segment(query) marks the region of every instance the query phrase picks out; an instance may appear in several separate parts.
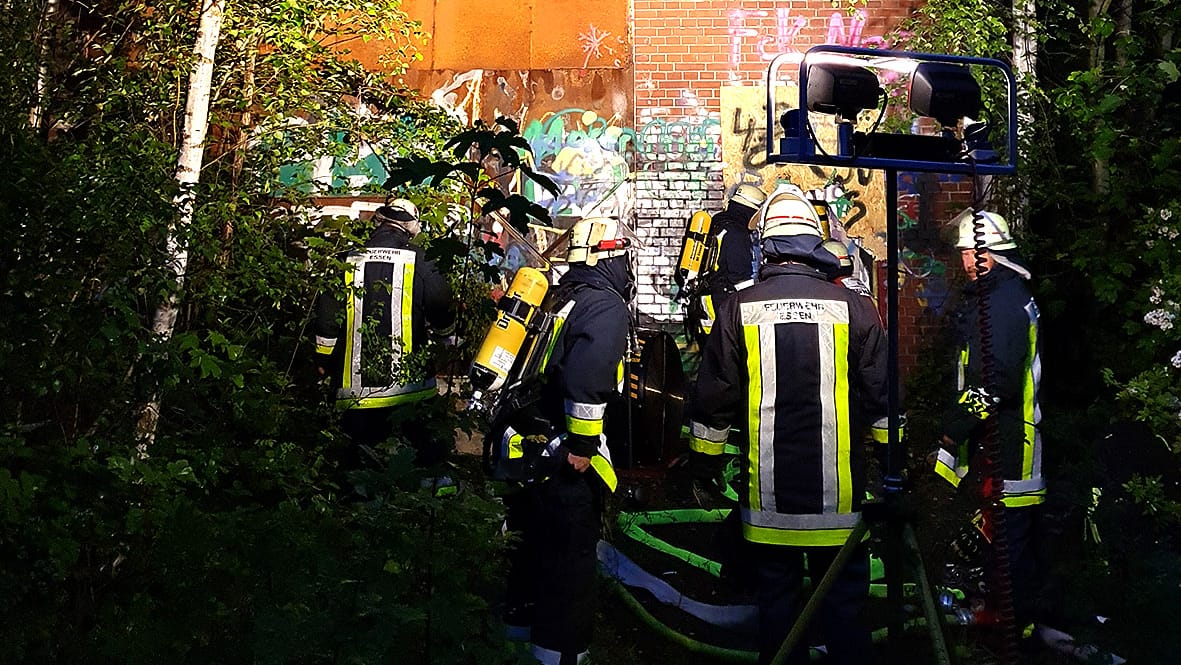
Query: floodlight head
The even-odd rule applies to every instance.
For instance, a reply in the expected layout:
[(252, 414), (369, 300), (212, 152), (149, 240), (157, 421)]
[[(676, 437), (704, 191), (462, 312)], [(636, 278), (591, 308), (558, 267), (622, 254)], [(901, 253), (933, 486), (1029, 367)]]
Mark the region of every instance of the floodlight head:
[(999, 155), (993, 147), (989, 138), (990, 126), (987, 121), (976, 121), (965, 117), (963, 128), (963, 140), (964, 148), (972, 159), (980, 163), (993, 163), (997, 161)]
[(877, 76), (867, 68), (854, 65), (829, 63), (808, 64), (806, 96), (808, 111), (837, 115), (846, 120), (852, 121), (860, 110), (878, 108), (882, 92)]
[(909, 101), (910, 109), (918, 115), (935, 118), (943, 127), (954, 127), (963, 116), (975, 116), (981, 108), (981, 91), (979, 85), (966, 66), (939, 62), (921, 62), (915, 68), (910, 78)]

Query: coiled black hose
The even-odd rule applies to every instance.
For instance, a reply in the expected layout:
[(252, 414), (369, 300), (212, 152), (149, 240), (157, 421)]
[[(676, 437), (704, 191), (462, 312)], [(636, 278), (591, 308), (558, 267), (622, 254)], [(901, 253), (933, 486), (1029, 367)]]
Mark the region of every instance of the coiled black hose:
[[(1002, 465), (995, 404), (990, 402), (987, 407), (989, 416), (984, 420), (984, 437), (982, 446), (985, 462), (985, 489), (983, 498), (986, 523), (992, 524), (992, 545), (993, 549), (992, 586), (1001, 633), (1000, 656), (1002, 665), (1016, 665), (1018, 656), (1018, 644), (1010, 569), (1007, 532), (1002, 500), (1004, 475)], [(998, 394), (995, 384), (995, 359), (992, 352), (992, 332), (989, 290), (978, 285), (976, 289), (977, 313), (981, 358), (981, 378), (985, 391), (992, 396)], [(973, 176), (973, 222), (974, 260), (978, 282), (982, 278), (986, 264), (985, 224), (982, 197), (977, 185), (978, 179)]]

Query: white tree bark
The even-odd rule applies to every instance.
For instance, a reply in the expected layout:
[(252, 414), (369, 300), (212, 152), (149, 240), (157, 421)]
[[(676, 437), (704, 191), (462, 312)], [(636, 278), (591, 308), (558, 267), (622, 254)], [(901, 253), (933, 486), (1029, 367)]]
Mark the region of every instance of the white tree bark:
[[(1033, 144), (1032, 128), (1034, 121), (1032, 110), (1033, 100), (1031, 91), (1037, 86), (1037, 60), (1038, 56), (1036, 0), (1013, 0), (1014, 28), (1013, 32), (1014, 62), (1014, 72), (1017, 83), (1017, 100), (1018, 164), (1025, 161)], [(1027, 186), (1019, 185), (1016, 204), (1010, 212), (1013, 224), (1018, 227), (1024, 223), (1028, 202)]]
[(48, 87), (50, 46), (50, 36), (53, 32), (54, 18), (58, 10), (59, 0), (47, 0), (42, 16), (40, 27), (38, 31), (37, 38), (40, 43), (40, 51), (37, 76), (32, 103), (30, 107), (29, 122), (30, 128), (35, 132), (39, 132), (42, 125), (46, 91)]
[[(156, 308), (151, 330), (159, 342), (167, 341), (173, 335), (179, 304), (179, 290), (184, 283), (188, 260), (188, 249), (181, 240), (179, 231), (191, 223), (194, 209), (195, 189), (198, 182), (203, 159), (203, 148), (207, 130), (215, 52), (219, 41), (224, 11), (224, 0), (202, 0), (199, 30), (194, 48), (195, 62), (189, 81), (182, 139), (177, 163), (176, 174), (179, 190), (173, 201), (177, 214), (166, 240), (169, 267), (175, 278), (178, 289)], [(140, 453), (145, 454), (148, 445), (154, 440), (159, 414), (159, 397), (158, 393), (142, 408), (137, 425)]]

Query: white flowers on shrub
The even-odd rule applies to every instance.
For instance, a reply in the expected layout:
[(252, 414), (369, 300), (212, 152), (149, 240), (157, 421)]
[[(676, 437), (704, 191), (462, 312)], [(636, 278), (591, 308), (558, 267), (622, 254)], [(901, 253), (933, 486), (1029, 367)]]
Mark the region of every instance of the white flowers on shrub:
[(1171, 219), (1172, 215), (1172, 210), (1168, 208), (1162, 208), (1160, 211), (1160, 217), (1163, 221), (1167, 221)]
[(1173, 326), (1173, 321), (1176, 315), (1172, 312), (1161, 309), (1156, 309), (1147, 313), (1144, 317), (1144, 322), (1164, 330), (1170, 330)]
[(1152, 293), (1150, 296), (1150, 302), (1153, 304), (1160, 304), (1163, 294), (1163, 292), (1160, 286), (1152, 286)]
[(1171, 364), (1176, 368), (1181, 369), (1181, 349), (1175, 353), (1171, 359)]

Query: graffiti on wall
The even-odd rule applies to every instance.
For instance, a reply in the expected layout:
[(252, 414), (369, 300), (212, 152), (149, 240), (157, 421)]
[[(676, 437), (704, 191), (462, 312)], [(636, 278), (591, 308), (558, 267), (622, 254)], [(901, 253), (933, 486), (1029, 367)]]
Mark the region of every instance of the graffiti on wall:
[[(771, 12), (764, 10), (734, 9), (729, 15), (730, 54), (732, 77), (736, 75), (742, 61), (742, 54), (751, 52), (752, 44), (760, 59), (768, 61), (783, 53), (793, 53), (802, 58), (803, 52), (814, 44), (801, 44), (796, 41), (802, 31), (809, 24), (809, 19), (800, 16), (792, 17), (790, 8), (780, 7)], [(827, 19), (827, 30), (824, 44), (857, 47), (885, 47), (887, 43), (883, 36), (867, 36), (863, 34), (868, 15), (865, 11), (858, 9), (850, 17), (835, 11)], [(773, 31), (766, 30), (764, 25), (773, 13), (775, 27)]]
[[(780, 180), (790, 181), (806, 191), (840, 183), (845, 193), (845, 214), (842, 221), (850, 236), (859, 238), (864, 247), (876, 256), (884, 256), (885, 209), (884, 186), (881, 172), (864, 169), (838, 168), (790, 164), (768, 164), (766, 158), (766, 88), (761, 86), (723, 86), (721, 93), (722, 117), (728, 119), (722, 128), (723, 182), (729, 191), (743, 182), (755, 183), (769, 193)], [(818, 141), (834, 141), (835, 127), (816, 126)], [(785, 86), (776, 96), (776, 100), (791, 98), (794, 88)], [(787, 108), (777, 110), (776, 115)]]
[(445, 83), (432, 91), (429, 96), (434, 103), (465, 126), (469, 126), (474, 120), (480, 118), (480, 87), (482, 82), (484, 71), (480, 69), (474, 69), (454, 75)]
[[(827, 167), (793, 164), (768, 164), (766, 157), (766, 89), (758, 86), (723, 86), (721, 96), (722, 115), (727, 120), (722, 126), (723, 180), (728, 196), (741, 183), (755, 184), (770, 192), (781, 179), (797, 184), (805, 191), (834, 184), (843, 188), (843, 195), (830, 210), (841, 222), (848, 235), (878, 259), (886, 257), (885, 225), (887, 206), (883, 172), (879, 170)], [(905, 173), (898, 178), (898, 209), (900, 246), (898, 259), (902, 280), (914, 280), (914, 292), (921, 306), (940, 312), (948, 297), (947, 267), (940, 258), (946, 247), (938, 232), (940, 220), (936, 219), (933, 205), (945, 186), (964, 177), (952, 174)], [(821, 145), (835, 140), (835, 127), (816, 124), (813, 128)], [(796, 99), (794, 87), (786, 86), (774, 99)], [(786, 110), (785, 106), (776, 111), (776, 117)]]
[(555, 197), (527, 179), (521, 183), (524, 195), (546, 208), (552, 217), (567, 216), (582, 216), (591, 211), (603, 214), (618, 214), (627, 206), (623, 198), (632, 192), (618, 185), (627, 179), (630, 171), (629, 160), (636, 144), (636, 135), (633, 130), (622, 125), (619, 117), (604, 118), (592, 110), (570, 108), (528, 122), (522, 133), (532, 149), (535, 170), (548, 176), (559, 188), (559, 195)]
[(638, 158), (644, 162), (655, 161), (670, 163), (717, 161), (721, 158), (721, 124), (716, 118), (706, 116), (697, 118), (683, 118), (672, 120), (661, 118), (655, 118), (642, 125), (637, 132), (638, 136)]

